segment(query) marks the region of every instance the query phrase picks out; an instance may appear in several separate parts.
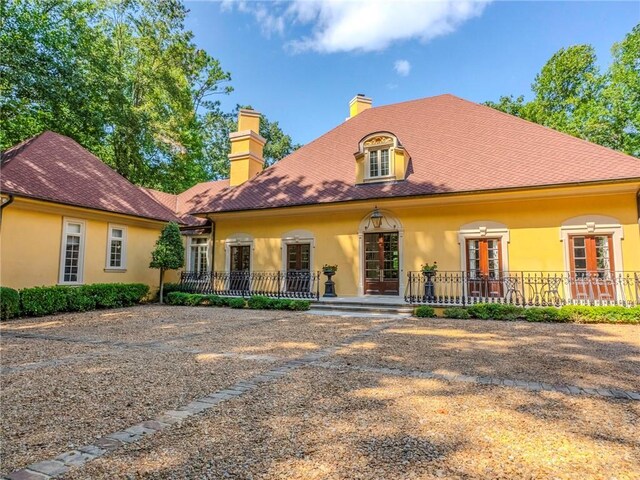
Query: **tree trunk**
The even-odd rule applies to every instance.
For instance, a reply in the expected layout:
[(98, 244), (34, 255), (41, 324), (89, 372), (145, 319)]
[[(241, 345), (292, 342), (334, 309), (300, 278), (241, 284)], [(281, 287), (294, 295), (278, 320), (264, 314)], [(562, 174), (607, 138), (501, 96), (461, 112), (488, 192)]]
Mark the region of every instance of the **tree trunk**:
[(159, 303), (162, 304), (163, 304), (163, 291), (164, 283), (163, 279), (164, 275), (164, 269), (161, 268), (160, 271), (160, 284), (159, 299)]

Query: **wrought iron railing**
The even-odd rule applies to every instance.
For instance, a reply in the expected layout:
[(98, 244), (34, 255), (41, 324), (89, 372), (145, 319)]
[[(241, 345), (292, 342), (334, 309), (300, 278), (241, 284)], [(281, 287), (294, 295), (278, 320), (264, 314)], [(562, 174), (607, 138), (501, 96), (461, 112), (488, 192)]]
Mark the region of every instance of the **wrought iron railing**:
[(260, 295), (278, 298), (298, 298), (319, 299), (320, 293), (320, 272), (299, 271), (235, 272), (217, 272), (182, 272), (180, 282), (181, 290), (192, 293), (213, 294), (224, 296), (237, 296), (246, 297), (254, 295)]
[(567, 272), (510, 272), (495, 276), (479, 276), (457, 271), (429, 273), (417, 272), (409, 272), (405, 293), (405, 301), (414, 304), (422, 303), (437, 306), (462, 306), (480, 303), (502, 303), (523, 306), (558, 306), (570, 304), (583, 305), (608, 305), (631, 306), (640, 305), (640, 272), (571, 273)]

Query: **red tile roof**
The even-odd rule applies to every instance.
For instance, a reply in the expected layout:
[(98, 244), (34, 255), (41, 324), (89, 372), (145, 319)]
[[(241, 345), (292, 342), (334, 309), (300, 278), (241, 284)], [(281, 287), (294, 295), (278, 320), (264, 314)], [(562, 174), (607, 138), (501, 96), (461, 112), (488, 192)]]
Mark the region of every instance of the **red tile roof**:
[[(193, 213), (235, 211), (366, 199), (488, 190), (625, 179), (640, 179), (640, 159), (620, 153), (451, 95), (443, 95), (370, 109), (350, 119), (268, 168), (252, 179), (237, 187), (223, 189), (208, 198), (204, 192), (193, 203)], [(367, 135), (379, 131), (389, 131), (396, 135), (411, 157), (406, 180), (376, 184), (355, 185), (355, 155), (360, 140)]]
[(165, 221), (180, 221), (173, 211), (151, 197), (149, 193), (131, 183), (73, 140), (49, 130), (3, 152), (0, 164), (0, 192), (20, 196), (117, 213)]
[(205, 182), (197, 184), (189, 189), (177, 195), (171, 194), (148, 188), (144, 189), (156, 200), (164, 205), (179, 216), (186, 225), (191, 226), (201, 226), (208, 222), (206, 219), (193, 216), (187, 213), (198, 207), (203, 199), (209, 200), (221, 191), (229, 186), (229, 179), (215, 181)]

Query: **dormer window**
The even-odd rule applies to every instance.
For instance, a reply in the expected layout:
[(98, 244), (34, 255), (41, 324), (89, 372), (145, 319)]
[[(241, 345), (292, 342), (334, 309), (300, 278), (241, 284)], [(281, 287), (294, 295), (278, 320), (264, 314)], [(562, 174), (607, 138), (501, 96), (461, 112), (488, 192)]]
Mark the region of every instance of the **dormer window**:
[(369, 151), (369, 178), (386, 177), (390, 175), (389, 149), (387, 148), (385, 149), (373, 150)]
[(405, 150), (393, 134), (385, 132), (380, 132), (366, 136), (359, 144), (359, 148), (355, 155), (356, 159), (356, 183), (365, 183), (395, 180), (404, 180), (406, 169), (406, 162), (407, 158)]

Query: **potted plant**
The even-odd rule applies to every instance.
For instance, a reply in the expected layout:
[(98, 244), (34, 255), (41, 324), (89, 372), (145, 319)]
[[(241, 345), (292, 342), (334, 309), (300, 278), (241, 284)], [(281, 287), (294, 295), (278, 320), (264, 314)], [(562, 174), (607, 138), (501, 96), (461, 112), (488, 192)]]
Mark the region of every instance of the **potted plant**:
[(438, 269), (437, 261), (434, 261), (433, 264), (426, 263), (421, 266), (422, 273), (425, 278), (425, 291), (424, 293), (426, 300), (435, 297), (434, 279)]
[(337, 272), (338, 266), (334, 265), (325, 264), (323, 267), (323, 273), (327, 276), (327, 280), (325, 283), (325, 290), (324, 297), (336, 297), (335, 288), (335, 283), (332, 279), (332, 276)]

